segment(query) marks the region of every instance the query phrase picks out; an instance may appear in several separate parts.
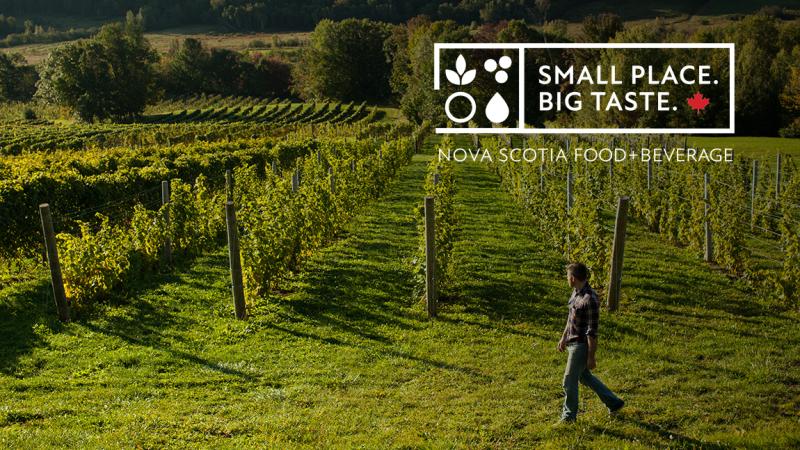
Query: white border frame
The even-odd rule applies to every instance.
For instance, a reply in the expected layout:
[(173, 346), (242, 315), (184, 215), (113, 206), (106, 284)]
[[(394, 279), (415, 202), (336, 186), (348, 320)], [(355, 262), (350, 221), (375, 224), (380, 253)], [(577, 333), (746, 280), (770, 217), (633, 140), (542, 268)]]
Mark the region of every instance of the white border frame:
[(628, 134), (735, 134), (735, 45), (731, 43), (573, 43), (526, 43), (522, 44), (496, 43), (434, 43), (434, 90), (440, 90), (440, 50), (445, 49), (518, 49), (520, 61), (524, 61), (524, 49), (546, 49), (550, 48), (565, 49), (575, 48), (580, 49), (602, 49), (606, 48), (625, 49), (655, 48), (672, 49), (692, 49), (696, 48), (729, 49), (729, 128), (528, 128), (524, 126), (524, 101), (525, 97), (524, 80), (524, 65), (520, 65), (519, 76), (519, 111), (518, 126), (514, 128), (436, 128), (436, 134)]

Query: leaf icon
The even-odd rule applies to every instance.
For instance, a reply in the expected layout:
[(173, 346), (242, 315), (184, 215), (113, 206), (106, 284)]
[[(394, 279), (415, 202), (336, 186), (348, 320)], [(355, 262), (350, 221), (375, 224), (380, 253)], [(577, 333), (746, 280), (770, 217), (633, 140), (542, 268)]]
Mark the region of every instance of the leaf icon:
[(455, 85), (460, 85), (460, 79), (459, 75), (455, 72), (451, 70), (447, 69), (445, 72), (447, 78), (449, 82)]
[(702, 93), (696, 92), (693, 97), (687, 99), (687, 102), (691, 108), (699, 113), (703, 109), (710, 103), (709, 99), (704, 97)]
[(476, 70), (472, 69), (463, 74), (462, 81), (461, 85), (466, 85), (470, 83), (475, 79), (476, 75)]
[(466, 70), (466, 63), (465, 58), (460, 53), (456, 61), (456, 71), (457, 71), (459, 75), (463, 75)]

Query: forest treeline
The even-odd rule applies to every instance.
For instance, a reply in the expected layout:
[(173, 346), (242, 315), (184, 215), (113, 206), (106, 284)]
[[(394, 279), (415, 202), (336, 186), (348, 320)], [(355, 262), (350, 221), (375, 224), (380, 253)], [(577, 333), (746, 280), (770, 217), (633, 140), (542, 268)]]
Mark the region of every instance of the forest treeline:
[[(64, 15), (88, 17), (100, 19), (123, 17), (127, 11), (140, 11), (145, 19), (144, 27), (151, 29), (200, 23), (225, 25), (237, 30), (271, 30), (280, 29), (303, 30), (312, 29), (321, 19), (342, 20), (349, 18), (364, 18), (392, 23), (402, 23), (415, 16), (424, 15), (435, 20), (453, 20), (462, 24), (493, 22), (501, 20), (520, 19), (540, 21), (546, 14), (549, 19), (561, 17), (579, 5), (590, 3), (590, 0), (458, 0), (442, 1), (420, 0), (315, 0), (304, 1), (284, 0), (4, 0), (0, 13), (10, 16), (43, 15)], [(25, 25), (17, 21), (17, 33)], [(3, 34), (3, 27), (0, 22), (0, 38)]]
[[(398, 105), (409, 120), (442, 124), (446, 92), (433, 90), (433, 42), (732, 42), (736, 44), (736, 109), (737, 131), (742, 134), (800, 136), (800, 21), (782, 21), (771, 15), (758, 12), (729, 25), (707, 26), (688, 36), (657, 20), (628, 27), (616, 14), (602, 14), (585, 17), (579, 32), (569, 32), (564, 22), (550, 21), (543, 25), (521, 20), (466, 25), (450, 20), (435, 20), (421, 15), (399, 25), (367, 19), (320, 20), (295, 65), (280, 59), (205, 47), (199, 40), (185, 39), (165, 54), (156, 54), (143, 34), (143, 16), (129, 13), (125, 22), (106, 25), (93, 38), (76, 41), (57, 47), (35, 71), (14, 56), (0, 55), (0, 99), (23, 100), (35, 94), (35, 99), (68, 107), (85, 120), (103, 119), (128, 120), (141, 113), (147, 103), (162, 97), (203, 93), (268, 97), (296, 96), (305, 99), (360, 101)], [(690, 111), (666, 119), (649, 113), (623, 111), (598, 117), (587, 114), (568, 114), (537, 111), (535, 102), (529, 102), (525, 120), (537, 127), (559, 122), (580, 126), (670, 126), (669, 120), (688, 121), (697, 126), (727, 127), (726, 101), (721, 100), (699, 115)], [(621, 66), (632, 64), (611, 52), (563, 50), (526, 58), (531, 74), (539, 64), (579, 65), (610, 61)], [(643, 55), (649, 65), (659, 68), (703, 61), (706, 55), (661, 51)], [(468, 87), (471, 94), (480, 99), (497, 89), (515, 89), (511, 82), (501, 86), (480, 77)], [(704, 88), (705, 95), (725, 100), (725, 82)], [(689, 86), (667, 88), (678, 98), (690, 97)], [(725, 77), (727, 59), (719, 58), (711, 61)], [(455, 55), (444, 56), (443, 67), (452, 67)], [(611, 86), (606, 89), (624, 92), (627, 86)], [(569, 88), (552, 86), (554, 92)]]

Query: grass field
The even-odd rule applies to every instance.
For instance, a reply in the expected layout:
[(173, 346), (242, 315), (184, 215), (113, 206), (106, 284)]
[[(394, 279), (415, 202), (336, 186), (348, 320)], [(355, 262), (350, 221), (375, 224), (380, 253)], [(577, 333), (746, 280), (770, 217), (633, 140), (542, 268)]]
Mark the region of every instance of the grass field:
[(763, 157), (773, 156), (778, 152), (793, 156), (800, 156), (800, 139), (794, 138), (760, 137), (742, 137), (738, 136), (728, 137), (722, 137), (718, 136), (710, 137), (701, 137), (693, 136), (688, 139), (688, 144), (700, 148), (713, 148), (718, 147), (722, 148), (729, 147), (734, 149), (735, 154), (744, 156)]
[(461, 222), (455, 253), (459, 295), (442, 306), (439, 320), (427, 320), (421, 303), (410, 297), (412, 279), (407, 262), (418, 242), (414, 208), (422, 201), (425, 166), (431, 155), (418, 155), (383, 199), (367, 206), (336, 243), (313, 257), (284, 290), (254, 305), (250, 321), (233, 321), (225, 249), (182, 264), (172, 273), (145, 279), (67, 326), (57, 323), (44, 278), (0, 290), (0, 446), (7, 448), (57, 447), (106, 448), (110, 447), (317, 448), (322, 447), (425, 448), (796, 448), (800, 443), (800, 342), (797, 313), (769, 310), (724, 276), (707, 267), (689, 252), (666, 245), (634, 223), (629, 230), (621, 312), (602, 315), (597, 374), (628, 403), (622, 415), (610, 419), (598, 399), (584, 389), (578, 425), (552, 428), (559, 414), (564, 356), (554, 349), (565, 319), (568, 293), (559, 256), (534, 233), (526, 218), (486, 166), (472, 163), (457, 166), (457, 205)]
[[(177, 28), (145, 33), (146, 37), (154, 48), (161, 53), (167, 52), (175, 43), (187, 38), (193, 38), (202, 41), (207, 48), (225, 48), (238, 51), (251, 51), (274, 52), (288, 51), (300, 47), (294, 46), (272, 48), (273, 36), (280, 41), (289, 41), (298, 40), (304, 43), (308, 38), (309, 32), (242, 33), (223, 32), (214, 27), (206, 26), (188, 26)], [(37, 64), (46, 58), (50, 51), (63, 43), (47, 43), (16, 46), (0, 50), (10, 53), (20, 53), (25, 57), (29, 64)], [(261, 41), (269, 46), (253, 49), (250, 44), (256, 41)]]

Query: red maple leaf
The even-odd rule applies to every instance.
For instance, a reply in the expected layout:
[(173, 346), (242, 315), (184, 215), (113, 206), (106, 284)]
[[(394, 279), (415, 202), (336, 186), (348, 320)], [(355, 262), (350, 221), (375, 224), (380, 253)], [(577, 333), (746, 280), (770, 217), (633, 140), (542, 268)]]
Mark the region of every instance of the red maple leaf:
[(710, 100), (704, 97), (701, 92), (696, 92), (693, 97), (687, 99), (687, 102), (692, 109), (697, 111), (698, 113), (702, 110), (709, 104)]

